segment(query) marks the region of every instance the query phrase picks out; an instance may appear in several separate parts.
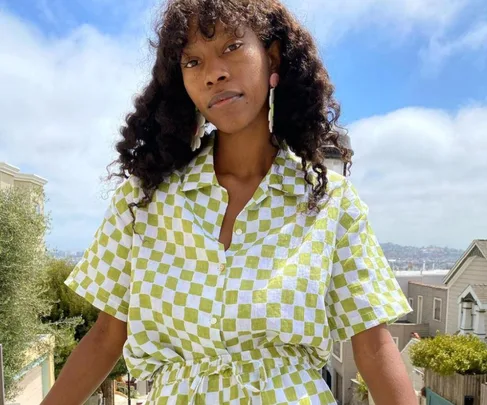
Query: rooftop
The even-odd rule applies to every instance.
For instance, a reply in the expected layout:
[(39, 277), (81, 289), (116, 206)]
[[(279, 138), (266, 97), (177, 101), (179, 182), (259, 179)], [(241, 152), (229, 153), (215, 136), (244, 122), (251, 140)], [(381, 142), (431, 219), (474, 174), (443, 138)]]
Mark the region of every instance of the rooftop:
[(15, 181), (26, 182), (35, 184), (41, 186), (47, 185), (47, 180), (37, 175), (33, 174), (26, 174), (21, 172), (20, 169), (15, 166), (9, 164), (4, 162), (0, 162), (0, 173), (4, 173), (14, 177)]
[(483, 303), (487, 303), (487, 284), (473, 284), (471, 286), (475, 293), (478, 299)]
[(433, 289), (447, 290), (448, 288), (447, 286), (435, 285), (423, 283), (413, 281), (409, 281), (409, 284), (411, 284), (426, 287), (435, 288)]
[(437, 269), (433, 270), (402, 270), (394, 271), (394, 275), (397, 277), (403, 277), (430, 276), (439, 275), (437, 276), (442, 276), (446, 275), (449, 271), (450, 270), (440, 269)]

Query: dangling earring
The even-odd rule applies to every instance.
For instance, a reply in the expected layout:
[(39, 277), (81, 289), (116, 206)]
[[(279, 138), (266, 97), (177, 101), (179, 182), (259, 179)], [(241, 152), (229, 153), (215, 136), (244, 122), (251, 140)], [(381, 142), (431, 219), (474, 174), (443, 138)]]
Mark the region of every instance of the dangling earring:
[(273, 73), (270, 78), (270, 84), (271, 90), (270, 88), (269, 103), (269, 114), (268, 118), (269, 122), (269, 130), (271, 134), (273, 134), (274, 120), (275, 106), (274, 108), (275, 94), (275, 88), (277, 87), (279, 80), (279, 76), (277, 73)]
[(200, 111), (196, 109), (196, 132), (193, 137), (192, 140), (191, 144), (191, 148), (193, 152), (200, 148), (201, 146), (201, 138), (204, 137), (205, 133), (205, 127), (206, 121), (203, 115)]

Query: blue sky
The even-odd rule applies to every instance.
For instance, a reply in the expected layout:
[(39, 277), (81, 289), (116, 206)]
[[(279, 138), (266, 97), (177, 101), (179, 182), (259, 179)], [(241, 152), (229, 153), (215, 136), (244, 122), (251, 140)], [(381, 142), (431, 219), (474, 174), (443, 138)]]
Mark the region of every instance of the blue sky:
[[(484, 0), (386, 0), (298, 1), (283, 1), (311, 31), (319, 45), (320, 53), (336, 87), (336, 95), (342, 106), (342, 123), (349, 127), (356, 156), (352, 179), (367, 202), (380, 240), (413, 245), (437, 244), (463, 248), (474, 238), (487, 238), (487, 220), (479, 208), (487, 202), (487, 192), (478, 171), (486, 173), (487, 135), (487, 4)], [(131, 97), (145, 83), (150, 66), (146, 40), (159, 9), (157, 0), (130, 1), (126, 0), (0, 0), (0, 23), (10, 35), (0, 42), (0, 85), (4, 90), (0, 96), (0, 160), (47, 178), (48, 207), (53, 220), (48, 242), (52, 247), (69, 250), (83, 250), (89, 242), (108, 202), (101, 197), (110, 191), (98, 180), (113, 155), (112, 147), (121, 118), (130, 108)]]
[[(390, 37), (395, 34), (377, 28), (351, 31), (338, 43), (329, 43), (326, 37), (315, 36), (325, 63), (336, 86), (337, 96), (343, 104), (343, 119), (344, 123), (407, 106), (421, 106), (429, 108), (438, 108), (454, 111), (461, 105), (467, 104), (474, 100), (485, 100), (487, 96), (487, 56), (478, 55), (483, 49), (467, 50), (443, 62), (439, 68), (430, 73), (421, 58), (421, 51), (426, 47), (428, 37), (411, 31), (404, 37)], [(101, 33), (115, 37), (127, 32), (142, 39), (151, 27), (147, 23), (157, 12), (157, 1), (139, 0), (133, 6), (127, 1), (116, 2), (111, 0), (89, 1), (33, 0), (3, 0), (0, 4), (3, 9), (36, 26), (47, 37), (62, 38), (83, 24), (94, 27)], [(487, 3), (471, 0), (458, 15), (445, 35), (445, 40), (457, 38), (477, 24), (487, 24)], [(320, 18), (326, 19), (326, 15), (311, 16), (306, 6), (301, 9), (295, 4), (303, 4), (297, 1), (284, 1), (289, 7), (315, 30)], [(487, 49), (484, 45), (483, 51), (487, 55)]]

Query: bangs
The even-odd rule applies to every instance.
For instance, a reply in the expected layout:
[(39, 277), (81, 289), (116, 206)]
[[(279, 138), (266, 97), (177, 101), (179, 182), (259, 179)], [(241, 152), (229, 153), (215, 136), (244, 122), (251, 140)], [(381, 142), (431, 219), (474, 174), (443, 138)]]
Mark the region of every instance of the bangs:
[(240, 28), (244, 26), (250, 27), (261, 39), (265, 41), (265, 23), (266, 19), (263, 12), (263, 8), (257, 5), (265, 2), (261, 0), (180, 0), (174, 0), (169, 2), (159, 29), (158, 42), (151, 45), (160, 50), (171, 63), (179, 63), (183, 49), (187, 44), (191, 32), (200, 32), (205, 39), (212, 40), (215, 36), (217, 23), (221, 23), (225, 33), (241, 37)]

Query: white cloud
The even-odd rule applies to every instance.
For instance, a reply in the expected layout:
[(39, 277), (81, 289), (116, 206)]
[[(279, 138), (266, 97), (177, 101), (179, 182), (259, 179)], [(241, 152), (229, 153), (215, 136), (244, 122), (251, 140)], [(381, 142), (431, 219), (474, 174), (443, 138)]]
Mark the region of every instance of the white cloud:
[(468, 5), (469, 0), (349, 0), (333, 1), (311, 0), (300, 1), (294, 0), (288, 0), (284, 2), (295, 12), (298, 17), (308, 25), (313, 33), (318, 36), (321, 44), (335, 43), (345, 35), (349, 33), (376, 28), (384, 28), (388, 29), (382, 32), (382, 39), (390, 43), (397, 42), (399, 38), (413, 31), (417, 34), (425, 34), (429, 36), (443, 30), (452, 23), (455, 19)]
[(75, 27), (86, 22), (84, 19), (95, 19), (107, 21), (117, 20), (117, 29), (140, 31), (151, 16), (151, 12), (160, 4), (160, 0), (139, 0), (135, 1), (129, 0), (71, 0), (69, 3), (62, 0), (34, 0), (33, 5), (39, 14), (38, 16), (42, 21), (55, 28)]
[(461, 35), (452, 39), (448, 39), (435, 37), (430, 40), (428, 47), (422, 50), (421, 55), (425, 73), (429, 74), (437, 72), (440, 67), (444, 64), (446, 60), (459, 54), (467, 54), (482, 58), (484, 63), (487, 53), (487, 20), (477, 24), (469, 29)]
[[(355, 33), (374, 32), (377, 44), (392, 47), (403, 46), (405, 42), (413, 43), (417, 40), (419, 63), (424, 74), (437, 74), (447, 59), (459, 54), (469, 54), (485, 65), (487, 42), (487, 17), (484, 0), (349, 0), (333, 1), (311, 0), (288, 0), (284, 2), (295, 12), (299, 19), (306, 24), (321, 46), (337, 45), (345, 36)], [(462, 32), (459, 27), (466, 24), (467, 28)]]
[[(105, 35), (87, 25), (79, 27), (62, 39), (48, 38), (41, 32), (12, 16), (0, 11), (0, 26), (11, 34), (0, 41), (0, 112), (0, 159), (20, 167), (35, 167), (35, 173), (50, 180), (46, 188), (53, 217), (53, 233), (48, 239), (49, 244), (65, 249), (81, 249), (87, 246), (108, 202), (100, 197), (106, 188), (98, 179), (105, 174), (105, 167), (114, 158), (113, 143), (124, 114), (131, 109), (131, 97), (146, 81), (150, 66), (147, 56), (144, 36), (127, 35), (115, 38)], [(353, 179), (371, 208), (373, 221), (381, 240), (418, 245), (432, 243), (463, 247), (474, 237), (486, 237), (487, 219), (482, 211), (487, 201), (485, 181), (487, 148), (487, 108), (483, 106), (468, 106), (452, 115), (442, 111), (411, 108), (359, 121), (350, 126), (353, 146), (356, 151)]]
[(0, 89), (0, 109), (2, 116), (0, 123), (0, 159), (20, 167), (35, 167), (37, 174), (49, 180), (46, 190), (50, 201), (47, 208), (53, 212), (53, 236), (48, 238), (48, 242), (64, 248), (73, 248), (85, 245), (91, 236), (107, 202), (101, 199), (100, 177), (106, 174), (105, 167), (115, 157), (112, 147), (124, 114), (131, 109), (131, 97), (144, 82), (145, 77), (140, 71), (150, 72), (148, 66), (143, 66), (145, 47), (136, 39), (129, 37), (115, 39), (101, 34), (91, 26), (80, 26), (66, 37), (61, 39), (49, 39), (36, 29), (5, 13), (0, 13), (0, 27), (10, 34), (0, 40)]
[(383, 116), (372, 117), (353, 123), (350, 127), (350, 133), (356, 153), (352, 179), (371, 209), (372, 220), (380, 240), (413, 245), (449, 245), (453, 247), (466, 247), (473, 238), (486, 238), (487, 218), (484, 213), (487, 202), (487, 184), (485, 179), (487, 174), (487, 139), (484, 134), (487, 127), (487, 106), (468, 106), (451, 115), (443, 111), (420, 108), (407, 108), (395, 111)]

